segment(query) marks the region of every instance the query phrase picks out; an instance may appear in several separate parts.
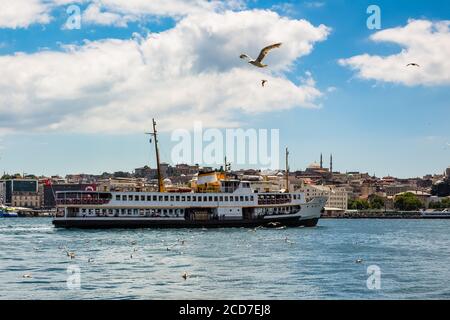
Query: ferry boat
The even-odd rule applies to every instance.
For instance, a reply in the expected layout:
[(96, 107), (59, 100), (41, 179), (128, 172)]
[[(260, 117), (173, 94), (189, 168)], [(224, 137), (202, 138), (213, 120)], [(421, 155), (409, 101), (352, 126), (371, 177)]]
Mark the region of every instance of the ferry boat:
[(88, 191), (68, 191), (56, 192), (57, 211), (52, 223), (57, 227), (77, 228), (186, 228), (203, 227), (207, 228), (228, 227), (269, 227), (302, 226), (311, 227), (316, 226), (328, 197), (316, 197), (307, 202), (302, 192), (289, 192), (287, 150), (286, 151), (286, 192), (255, 193), (252, 189), (250, 182), (227, 177), (227, 170), (219, 171), (199, 172), (193, 188), (186, 188), (166, 190), (160, 171), (159, 156), (157, 141), (156, 123), (153, 119), (153, 135), (155, 142), (158, 178), (158, 192), (110, 192)]

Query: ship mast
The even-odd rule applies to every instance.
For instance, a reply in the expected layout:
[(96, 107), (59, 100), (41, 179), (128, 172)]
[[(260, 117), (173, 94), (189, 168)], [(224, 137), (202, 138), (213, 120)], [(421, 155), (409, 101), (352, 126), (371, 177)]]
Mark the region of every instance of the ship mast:
[(286, 171), (285, 169), (286, 173), (285, 175), (286, 183), (286, 187), (285, 192), (288, 193), (289, 193), (289, 167), (288, 160), (289, 152), (287, 146), (286, 149), (286, 156), (285, 154), (286, 160)]
[[(156, 123), (154, 119), (152, 119), (153, 128), (153, 132), (151, 133), (146, 133), (154, 137), (155, 146), (156, 158), (157, 166), (158, 186), (158, 190), (159, 192), (163, 192), (165, 191), (164, 184), (161, 172), (160, 163), (159, 153), (158, 144), (157, 134), (156, 127)], [(151, 144), (151, 140), (150, 138), (150, 142)]]

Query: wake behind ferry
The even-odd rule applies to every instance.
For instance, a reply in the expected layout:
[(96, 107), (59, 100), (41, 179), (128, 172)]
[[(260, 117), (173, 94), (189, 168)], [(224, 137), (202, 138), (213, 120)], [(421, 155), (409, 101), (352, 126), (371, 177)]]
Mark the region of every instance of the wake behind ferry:
[[(307, 202), (302, 192), (289, 192), (288, 183), (285, 192), (255, 193), (248, 181), (243, 181), (229, 177), (226, 171), (200, 171), (198, 175), (193, 188), (182, 188), (166, 190), (161, 176), (157, 140), (156, 124), (153, 119), (153, 135), (155, 143), (159, 187), (157, 192), (123, 192), (71, 191), (56, 192), (57, 213), (52, 223), (57, 227), (74, 228), (146, 228), (237, 227), (256, 227), (260, 226), (271, 227), (298, 226), (312, 227), (316, 226), (328, 197), (316, 197)], [(286, 151), (286, 183), (288, 178), (287, 149)]]

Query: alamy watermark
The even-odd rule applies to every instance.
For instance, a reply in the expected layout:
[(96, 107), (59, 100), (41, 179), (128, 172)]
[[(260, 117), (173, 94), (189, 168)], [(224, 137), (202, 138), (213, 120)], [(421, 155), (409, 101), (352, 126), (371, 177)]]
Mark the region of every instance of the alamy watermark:
[(81, 289), (81, 270), (79, 266), (74, 264), (73, 265), (69, 265), (67, 268), (67, 275), (66, 284), (68, 289), (71, 290), (77, 290)]
[(367, 9), (366, 13), (371, 15), (367, 18), (366, 24), (368, 29), (372, 30), (376, 29), (377, 30), (381, 29), (381, 8), (377, 5), (369, 5)]
[(369, 290), (380, 290), (381, 288), (381, 269), (379, 266), (375, 265), (371, 265), (367, 267), (367, 273), (368, 277), (366, 281), (366, 285)]
[(75, 5), (71, 5), (67, 8), (66, 12), (68, 15), (68, 17), (65, 24), (65, 28), (69, 30), (74, 30), (74, 29), (78, 30), (81, 29), (81, 10), (79, 6)]
[(193, 132), (186, 129), (177, 129), (172, 132), (171, 137), (171, 141), (176, 143), (171, 152), (171, 159), (172, 163), (201, 163), (210, 166), (219, 166), (223, 164), (225, 156), (233, 165), (256, 166), (272, 170), (279, 169), (279, 129), (253, 129), (231, 128), (222, 130), (215, 128), (204, 129), (202, 123), (198, 121), (194, 123)]

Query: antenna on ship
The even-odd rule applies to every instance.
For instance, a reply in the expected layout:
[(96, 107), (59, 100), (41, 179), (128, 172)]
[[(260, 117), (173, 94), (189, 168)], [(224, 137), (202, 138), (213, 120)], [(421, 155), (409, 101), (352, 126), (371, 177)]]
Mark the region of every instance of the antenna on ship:
[(286, 191), (284, 192), (289, 193), (289, 167), (288, 160), (289, 152), (287, 146), (286, 149)]
[[(153, 127), (153, 132), (151, 133), (147, 133), (145, 134), (151, 135), (154, 139), (155, 145), (156, 159), (157, 165), (158, 185), (158, 191), (160, 192), (164, 192), (164, 184), (161, 173), (160, 162), (158, 144), (157, 134), (156, 127), (156, 123), (153, 117), (152, 121)], [(152, 142), (152, 138), (151, 137), (149, 141), (150, 143)]]

